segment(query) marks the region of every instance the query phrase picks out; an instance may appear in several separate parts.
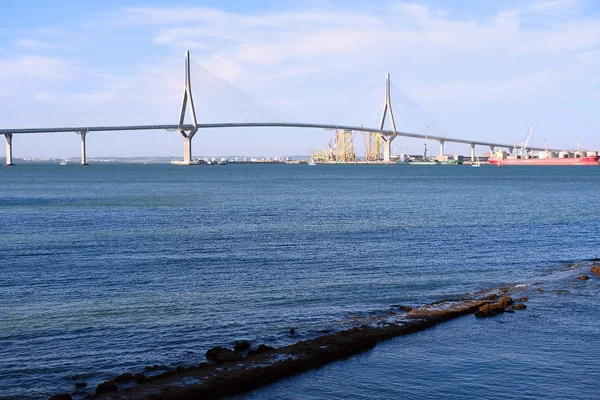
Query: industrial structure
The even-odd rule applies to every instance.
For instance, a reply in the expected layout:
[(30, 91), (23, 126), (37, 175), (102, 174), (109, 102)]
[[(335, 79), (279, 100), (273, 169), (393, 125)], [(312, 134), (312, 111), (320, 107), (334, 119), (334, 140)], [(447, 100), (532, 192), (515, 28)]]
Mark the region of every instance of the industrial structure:
[(383, 154), (384, 142), (382, 136), (377, 133), (373, 132), (366, 132), (362, 132), (364, 142), (365, 152), (365, 160), (374, 162), (383, 160)]

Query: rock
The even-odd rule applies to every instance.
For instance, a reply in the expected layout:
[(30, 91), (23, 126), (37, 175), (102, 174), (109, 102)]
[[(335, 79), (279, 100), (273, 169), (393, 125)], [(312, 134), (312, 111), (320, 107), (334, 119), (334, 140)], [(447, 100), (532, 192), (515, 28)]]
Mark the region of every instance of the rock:
[(527, 308), (527, 306), (525, 304), (521, 303), (517, 304), (513, 304), (508, 307), (509, 309), (514, 310), (522, 310)]
[(565, 289), (558, 289), (553, 291), (556, 293), (568, 293), (569, 291)]
[(87, 383), (85, 382), (77, 382), (75, 385), (76, 388), (83, 388), (87, 387)]
[(234, 342), (234, 351), (238, 352), (242, 352), (246, 351), (250, 349), (251, 343), (249, 340), (240, 340)]
[(226, 362), (238, 361), (244, 358), (240, 354), (230, 349), (219, 346), (217, 346), (210, 349), (206, 352), (206, 358), (209, 360), (214, 362), (218, 364)]
[(125, 382), (129, 382), (134, 380), (133, 374), (128, 372), (129, 373), (124, 373), (115, 377), (114, 380), (116, 382), (121, 382), (119, 383)]
[(496, 303), (491, 303), (485, 304), (479, 308), (479, 310), (475, 312), (475, 316), (479, 318), (488, 317), (501, 313), (505, 312), (507, 307), (513, 304), (514, 302), (512, 298), (508, 296), (504, 296)]
[(274, 350), (274, 348), (270, 346), (264, 344), (260, 344), (257, 348), (258, 349), (253, 349), (249, 350), (248, 355), (249, 356), (263, 353), (268, 352)]
[(530, 299), (526, 296), (516, 299), (521, 302), (525, 302), (529, 300)]
[(497, 304), (503, 307), (506, 307), (512, 305), (514, 302), (512, 298), (508, 296), (505, 296), (499, 300)]
[(168, 367), (163, 365), (154, 365), (152, 366), (148, 366), (144, 367), (144, 371), (155, 371), (161, 369), (168, 369)]
[(498, 296), (497, 294), (493, 293), (486, 295), (486, 299), (491, 300), (496, 300)]
[(398, 308), (403, 311), (408, 312), (412, 311), (412, 307), (403, 305), (401, 306), (398, 307)]
[(600, 265), (596, 265), (598, 266), (594, 266), (591, 268), (591, 272), (597, 276), (600, 276)]
[(538, 288), (536, 288), (536, 292), (537, 291), (540, 293), (544, 293), (545, 292), (544, 289)]
[(475, 312), (475, 316), (478, 318), (490, 317), (497, 314), (502, 313), (505, 311), (505, 306), (500, 304), (501, 303), (496, 303), (494, 304), (490, 303), (484, 305), (480, 307), (478, 311)]
[(294, 328), (290, 328), (289, 333), (292, 335), (296, 334), (295, 333), (295, 329)]
[(138, 384), (146, 382), (149, 380), (143, 373), (137, 373), (133, 375), (133, 380)]
[(156, 380), (161, 379), (175, 375), (177, 373), (176, 370), (171, 369), (169, 370), (168, 370), (156, 375), (157, 376), (152, 377), (153, 380)]
[(95, 394), (98, 394), (96, 395), (112, 392), (118, 391), (118, 387), (114, 381), (107, 381), (100, 384), (96, 387)]
[(589, 276), (585, 275), (580, 275), (582, 276), (578, 276), (577, 279), (582, 280), (588, 280), (589, 278)]
[(62, 393), (64, 394), (58, 394), (51, 397), (50, 398), (49, 400), (73, 400), (71, 395), (67, 393)]

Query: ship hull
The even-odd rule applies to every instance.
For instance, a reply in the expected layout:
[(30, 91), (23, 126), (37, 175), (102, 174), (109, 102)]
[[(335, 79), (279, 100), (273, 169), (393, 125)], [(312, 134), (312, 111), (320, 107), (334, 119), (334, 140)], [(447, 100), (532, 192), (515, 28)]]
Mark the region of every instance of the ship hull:
[(521, 166), (526, 165), (537, 166), (598, 166), (600, 165), (598, 156), (590, 156), (592, 157), (569, 158), (549, 158), (541, 159), (537, 158), (521, 159), (499, 159), (493, 158), (489, 159), (489, 163), (493, 165), (508, 166)]

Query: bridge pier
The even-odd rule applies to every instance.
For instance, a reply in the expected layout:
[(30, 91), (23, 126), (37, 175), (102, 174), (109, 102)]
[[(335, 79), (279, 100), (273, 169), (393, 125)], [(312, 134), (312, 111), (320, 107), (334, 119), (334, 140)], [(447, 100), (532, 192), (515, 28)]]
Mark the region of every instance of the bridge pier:
[(89, 164), (87, 164), (86, 155), (86, 144), (85, 140), (86, 140), (87, 131), (80, 131), (79, 133), (81, 137), (81, 164), (79, 165), (85, 166)]
[(473, 142), (471, 145), (471, 161), (474, 162), (475, 160), (475, 146), (476, 146)]
[(190, 134), (185, 135), (182, 131), (182, 135), (184, 135), (184, 158), (183, 160), (185, 165), (190, 165), (190, 164), (192, 160), (192, 139), (194, 135), (190, 133)]
[(491, 156), (494, 152), (495, 147), (494, 145), (490, 145), (490, 154)]
[(440, 142), (440, 156), (444, 156), (444, 145), (445, 141), (443, 140), (438, 141)]
[(396, 138), (397, 134), (393, 134), (395, 135), (392, 135), (387, 138), (383, 136), (382, 135), (383, 143), (383, 147), (384, 155), (383, 153), (384, 161), (386, 162), (390, 162), (391, 160), (391, 145), (392, 141)]
[(13, 134), (11, 133), (4, 133), (4, 135), (6, 139), (6, 161), (4, 165), (7, 166), (14, 166), (13, 162), (12, 145), (12, 140)]

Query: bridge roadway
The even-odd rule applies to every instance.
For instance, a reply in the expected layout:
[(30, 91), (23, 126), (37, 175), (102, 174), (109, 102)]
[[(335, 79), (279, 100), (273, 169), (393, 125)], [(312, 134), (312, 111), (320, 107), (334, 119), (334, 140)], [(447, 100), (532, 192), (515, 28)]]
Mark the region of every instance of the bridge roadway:
[[(111, 126), (77, 127), (39, 128), (0, 129), (0, 134), (54, 133), (67, 132), (73, 132), (77, 133), (82, 132), (118, 131), (153, 130), (181, 130), (188, 131), (194, 129), (193, 125), (137, 125), (133, 126)], [(275, 123), (256, 122), (258, 123), (213, 123), (197, 124), (197, 129), (220, 128), (257, 127), (278, 127), (301, 128), (338, 129), (378, 133), (379, 129), (364, 127), (345, 125), (328, 124), (273, 122)], [(496, 148), (502, 148), (513, 149), (514, 144), (488, 142), (447, 137), (404, 132), (396, 132), (398, 136), (437, 141), (441, 143), (447, 142), (467, 144), (472, 145), (489, 146), (491, 149)], [(391, 136), (395, 133), (390, 130), (383, 130), (382, 134), (386, 136)], [(544, 151), (545, 148), (530, 147), (529, 150)], [(558, 149), (548, 149), (551, 151), (558, 151)]]

